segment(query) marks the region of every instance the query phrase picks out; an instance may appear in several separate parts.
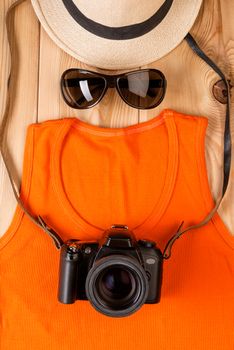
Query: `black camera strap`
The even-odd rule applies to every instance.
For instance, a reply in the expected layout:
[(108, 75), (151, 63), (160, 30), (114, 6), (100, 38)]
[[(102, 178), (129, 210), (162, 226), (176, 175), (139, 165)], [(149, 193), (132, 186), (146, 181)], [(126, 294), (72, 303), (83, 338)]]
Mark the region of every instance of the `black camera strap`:
[[(167, 243), (163, 253), (163, 258), (168, 259), (171, 255), (171, 249), (175, 241), (183, 234), (190, 230), (197, 229), (205, 225), (210, 221), (217, 211), (224, 196), (228, 185), (231, 165), (231, 143), (230, 120), (230, 91), (228, 82), (225, 76), (217, 66), (199, 47), (191, 35), (188, 33), (185, 39), (194, 52), (210, 66), (220, 77), (224, 81), (227, 91), (227, 104), (225, 125), (224, 138), (224, 153), (223, 184), (222, 194), (221, 195), (212, 211), (199, 223), (182, 230), (183, 222), (180, 226), (177, 232)], [(29, 217), (30, 220), (48, 234), (52, 239), (57, 249), (60, 249), (64, 243), (60, 236), (51, 228), (45, 223), (41, 216), (33, 216), (25, 206), (21, 199), (16, 183), (11, 174), (6, 157), (3, 150), (3, 143), (4, 129), (8, 118), (10, 107), (10, 96), (9, 89), (11, 82), (11, 72), (8, 81), (7, 92), (6, 105), (2, 120), (1, 130), (0, 131), (0, 152), (9, 177), (10, 182), (16, 201), (25, 214)], [(8, 10), (6, 16), (6, 20), (7, 34), (10, 50), (12, 50), (12, 44), (10, 38), (10, 24), (9, 17), (11, 10), (26, 0), (17, 0)]]

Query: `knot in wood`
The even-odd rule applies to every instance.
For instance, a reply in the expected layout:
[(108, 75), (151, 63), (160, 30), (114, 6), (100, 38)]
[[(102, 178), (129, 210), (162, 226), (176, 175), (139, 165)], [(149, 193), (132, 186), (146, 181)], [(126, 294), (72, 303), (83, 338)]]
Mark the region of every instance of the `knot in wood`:
[[(213, 94), (216, 100), (223, 104), (226, 104), (227, 102), (227, 90), (225, 82), (222, 78), (221, 80), (218, 80), (213, 86)], [(230, 91), (231, 92), (232, 85), (230, 80), (227, 80), (229, 85)]]

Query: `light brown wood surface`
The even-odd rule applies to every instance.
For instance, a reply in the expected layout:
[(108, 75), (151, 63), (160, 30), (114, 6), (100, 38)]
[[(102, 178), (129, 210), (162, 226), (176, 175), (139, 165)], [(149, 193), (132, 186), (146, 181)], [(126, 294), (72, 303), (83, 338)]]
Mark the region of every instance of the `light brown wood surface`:
[[(127, 106), (113, 89), (109, 91), (100, 104), (89, 110), (80, 111), (71, 109), (64, 103), (59, 91), (59, 82), (61, 74), (65, 69), (72, 67), (85, 67), (89, 69), (95, 69), (76, 60), (61, 50), (52, 42), (39, 23), (34, 13), (29, 0), (27, 0), (12, 11), (11, 20), (11, 35), (13, 42), (11, 105), (9, 116), (9, 121), (5, 130), (5, 141), (11, 154), (10, 160), (12, 174), (16, 177), (19, 188), (21, 179), (26, 128), (30, 124), (34, 122), (65, 117), (75, 116), (86, 122), (102, 126), (115, 127), (121, 127), (142, 122), (157, 115), (163, 108), (169, 108), (192, 115), (202, 115), (209, 118), (209, 122), (206, 139), (206, 154), (208, 174), (211, 190), (214, 198), (216, 199), (222, 187), (223, 145), (223, 131), (226, 106), (217, 101), (213, 96), (212, 91), (214, 83), (220, 79), (201, 59), (196, 56), (184, 40), (178, 47), (163, 58), (148, 66), (162, 70), (167, 78), (168, 86), (166, 97), (161, 105), (151, 111), (139, 111)], [(234, 0), (205, 0), (196, 22), (191, 31), (197, 41), (207, 54), (217, 63), (234, 86)], [(6, 97), (6, 89), (9, 70), (9, 52), (4, 21), (6, 11), (15, 0), (0, 0), (0, 116), (3, 115)], [(12, 219), (16, 204), (5, 169), (1, 159), (0, 164), (0, 237), (4, 234)], [(228, 190), (219, 211), (231, 234), (234, 235), (234, 160), (232, 166), (231, 178)], [(232, 97), (231, 120), (232, 136), (234, 140), (234, 96)]]

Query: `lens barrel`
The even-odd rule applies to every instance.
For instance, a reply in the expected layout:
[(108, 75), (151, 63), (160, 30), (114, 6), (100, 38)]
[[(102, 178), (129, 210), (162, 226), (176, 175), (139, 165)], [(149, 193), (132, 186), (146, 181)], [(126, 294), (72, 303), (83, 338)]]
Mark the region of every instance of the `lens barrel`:
[(145, 302), (149, 292), (148, 279), (145, 271), (138, 261), (132, 257), (116, 254), (103, 257), (99, 260), (97, 260), (89, 271), (86, 280), (86, 286), (85, 284), (87, 298), (96, 310), (108, 316), (115, 317), (123, 317), (132, 314), (138, 310)]

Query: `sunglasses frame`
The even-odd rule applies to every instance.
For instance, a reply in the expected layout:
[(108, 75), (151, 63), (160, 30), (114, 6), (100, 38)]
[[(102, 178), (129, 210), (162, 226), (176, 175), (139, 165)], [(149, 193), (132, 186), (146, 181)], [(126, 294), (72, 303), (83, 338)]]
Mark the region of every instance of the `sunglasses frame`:
[[(63, 72), (63, 73), (60, 80), (60, 89), (64, 100), (66, 104), (68, 104), (71, 108), (76, 109), (88, 109), (93, 107), (99, 103), (105, 95), (108, 88), (116, 88), (119, 95), (124, 102), (131, 107), (143, 110), (152, 109), (158, 106), (163, 100), (165, 96), (167, 87), (167, 81), (163, 73), (160, 71), (156, 69), (147, 68), (145, 69), (140, 69), (119, 74), (112, 75), (104, 74), (97, 72), (84, 69), (76, 68), (70, 68)], [(163, 84), (162, 89), (163, 87), (163, 93), (159, 101), (155, 105), (148, 107), (144, 108), (133, 105), (126, 101), (122, 95), (118, 83), (120, 78), (128, 76), (137, 72), (151, 72), (149, 71), (153, 71), (159, 74), (159, 75), (162, 79)], [(105, 86), (102, 93), (97, 101), (91, 105), (86, 107), (75, 107), (70, 103), (67, 100), (63, 90), (64, 84), (64, 78), (67, 73), (71, 72), (72, 71), (78, 71), (81, 73), (90, 73), (94, 75), (96, 75), (102, 78), (103, 78), (104, 82), (105, 82)]]

